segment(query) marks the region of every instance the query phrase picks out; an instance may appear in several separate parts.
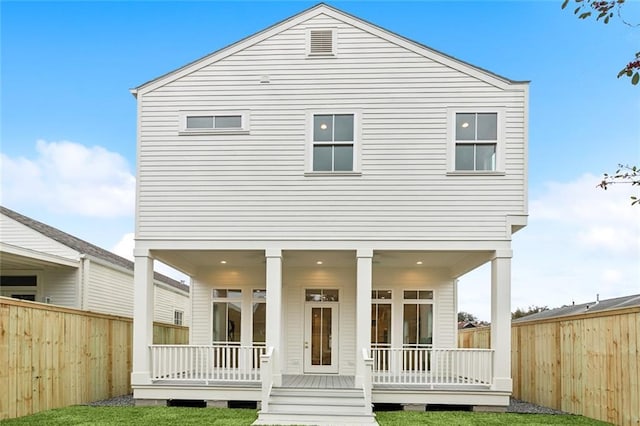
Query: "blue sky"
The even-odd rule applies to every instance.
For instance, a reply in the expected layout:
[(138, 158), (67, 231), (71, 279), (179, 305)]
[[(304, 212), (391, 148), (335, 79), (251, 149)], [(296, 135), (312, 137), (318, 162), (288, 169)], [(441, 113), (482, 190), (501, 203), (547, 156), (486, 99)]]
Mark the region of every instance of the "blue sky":
[[(640, 87), (632, 87), (627, 79), (616, 79), (617, 73), (640, 48), (640, 31), (615, 21), (607, 25), (577, 19), (557, 1), (447, 2), (414, 1), (410, 2), (362, 1), (330, 2), (333, 6), (440, 51), (515, 80), (531, 80), (530, 105), (529, 162), (530, 226), (514, 237), (513, 306), (553, 305), (594, 300), (596, 292), (606, 298), (640, 292), (640, 208), (629, 207), (630, 187), (603, 192), (594, 187), (603, 171), (613, 171), (619, 161), (640, 164)], [(1, 1), (1, 112), (2, 204), (106, 248), (125, 254), (133, 227), (136, 103), (128, 90), (249, 35), (316, 4), (304, 1), (216, 2), (55, 2)], [(461, 308), (488, 318), (487, 268), (461, 280)], [(640, 23), (640, 3), (634, 2), (626, 6), (626, 19)]]

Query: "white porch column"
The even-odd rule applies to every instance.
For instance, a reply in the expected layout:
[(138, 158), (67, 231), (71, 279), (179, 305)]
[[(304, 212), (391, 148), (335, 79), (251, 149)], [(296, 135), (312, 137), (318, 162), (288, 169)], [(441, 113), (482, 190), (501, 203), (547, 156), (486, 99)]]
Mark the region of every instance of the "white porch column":
[(493, 372), (493, 390), (512, 392), (511, 363), (511, 265), (512, 250), (501, 250), (496, 252), (491, 264), (491, 347), (494, 351)]
[(372, 279), (372, 265), (373, 249), (359, 249), (357, 252), (357, 281), (356, 304), (356, 369), (355, 386), (360, 388), (363, 384), (363, 377), (365, 366), (362, 356), (362, 348), (370, 350), (371, 334), (371, 301)]
[(135, 262), (134, 267), (134, 292), (133, 345), (133, 360), (131, 379), (132, 385), (151, 384), (151, 367), (149, 346), (153, 343), (154, 288), (153, 283), (153, 259), (149, 255), (149, 250), (134, 249)]
[(266, 261), (266, 345), (274, 348), (272, 359), (273, 383), (274, 386), (281, 386), (282, 378), (282, 367), (281, 360), (283, 359), (281, 351), (282, 347), (282, 251), (279, 249), (268, 249), (265, 251)]

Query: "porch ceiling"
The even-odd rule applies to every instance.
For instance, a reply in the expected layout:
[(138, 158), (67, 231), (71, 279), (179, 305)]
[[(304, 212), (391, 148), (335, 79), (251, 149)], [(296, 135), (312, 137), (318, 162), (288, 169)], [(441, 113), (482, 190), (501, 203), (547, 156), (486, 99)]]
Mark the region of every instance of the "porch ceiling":
[[(378, 268), (424, 268), (448, 270), (451, 275), (455, 277), (463, 275), (489, 261), (493, 255), (491, 251), (374, 251), (373, 264), (374, 271)], [(247, 267), (263, 265), (265, 261), (264, 251), (260, 250), (229, 251), (209, 250), (161, 250), (152, 251), (152, 255), (157, 259), (189, 275), (195, 275), (197, 271), (205, 268), (222, 267)], [(294, 267), (317, 266), (320, 261), (324, 267), (344, 267), (355, 266), (356, 258), (356, 250), (283, 250), (283, 267)]]

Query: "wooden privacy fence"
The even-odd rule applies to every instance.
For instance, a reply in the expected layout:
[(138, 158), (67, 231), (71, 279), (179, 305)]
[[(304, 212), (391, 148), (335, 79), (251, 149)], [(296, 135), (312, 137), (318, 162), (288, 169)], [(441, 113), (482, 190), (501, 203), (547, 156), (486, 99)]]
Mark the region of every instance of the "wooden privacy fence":
[[(640, 420), (640, 307), (633, 307), (512, 324), (512, 369), (514, 397), (541, 405), (620, 425), (639, 426)], [(460, 347), (485, 348), (489, 346), (490, 332), (488, 326), (482, 328), (459, 330), (458, 341)]]
[[(132, 319), (83, 311), (0, 297), (0, 420), (27, 415), (44, 410), (89, 402), (130, 393), (130, 377), (132, 362)], [(154, 343), (188, 343), (188, 328), (168, 324), (154, 323)]]

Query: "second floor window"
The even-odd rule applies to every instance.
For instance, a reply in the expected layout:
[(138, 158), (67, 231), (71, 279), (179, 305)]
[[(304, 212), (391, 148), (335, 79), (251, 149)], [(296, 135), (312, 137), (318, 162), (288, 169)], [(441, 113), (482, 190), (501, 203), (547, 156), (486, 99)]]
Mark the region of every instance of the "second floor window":
[(354, 157), (355, 131), (354, 114), (314, 114), (313, 119), (312, 150), (312, 172), (350, 172), (354, 171)]
[(457, 112), (455, 116), (455, 171), (495, 171), (497, 166), (498, 121), (498, 114), (493, 112), (484, 112), (480, 113), (470, 112)]

